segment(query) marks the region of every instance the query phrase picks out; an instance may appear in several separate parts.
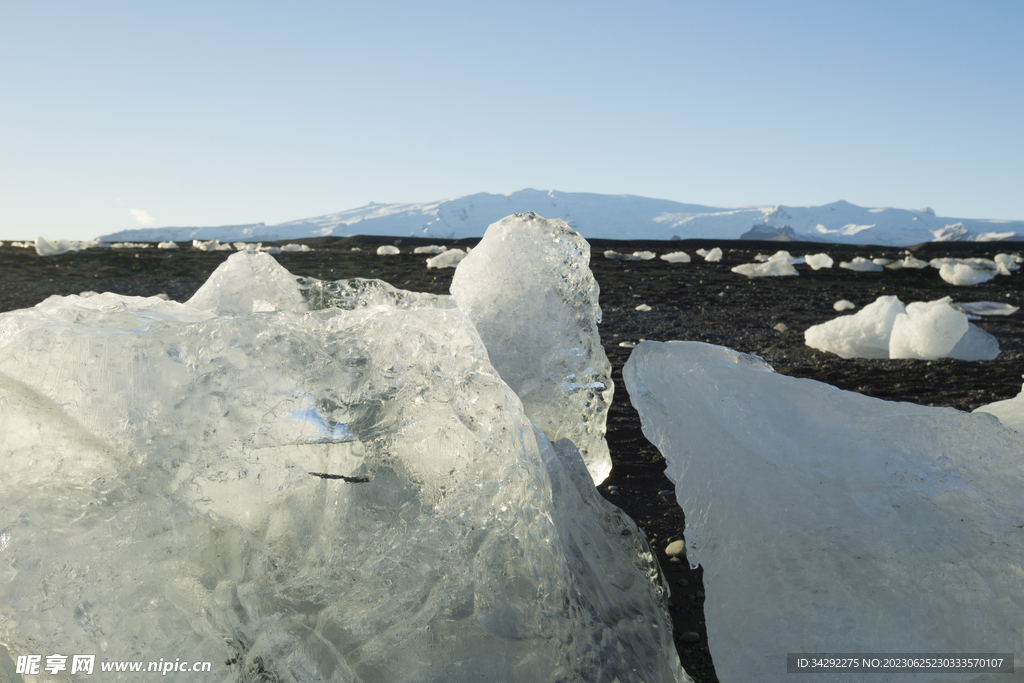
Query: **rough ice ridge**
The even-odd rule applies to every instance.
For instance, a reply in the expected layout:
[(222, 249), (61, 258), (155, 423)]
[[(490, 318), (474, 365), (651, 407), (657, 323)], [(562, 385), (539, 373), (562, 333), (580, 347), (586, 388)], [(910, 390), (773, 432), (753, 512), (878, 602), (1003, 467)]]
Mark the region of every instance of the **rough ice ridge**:
[(468, 314), (484, 342), (494, 367), (522, 401), (527, 415), (553, 442), (568, 437), (579, 449), (596, 484), (603, 482), (611, 471), (611, 460), (605, 437), (607, 414), (612, 398), (611, 366), (601, 344), (597, 326), (600, 321), (599, 288), (589, 267), (590, 245), (561, 219), (547, 220), (533, 213), (513, 215), (489, 226), (482, 240), (456, 268), (450, 291), (459, 308)]
[(253, 301), (304, 303), (248, 312), (230, 287), (199, 298), (206, 310), (157, 298), (119, 296), (53, 297), (33, 308), (0, 315), (0, 538), (0, 640), (17, 654), (80, 652), (120, 661), (186, 656), (221, 666), (219, 681), (313, 681), (689, 681), (678, 662), (664, 604), (665, 588), (644, 538), (628, 517), (600, 497), (571, 441), (552, 444), (525, 418), (520, 401), (495, 372), (472, 322), (446, 298), (415, 295), (369, 281), (326, 283), (292, 277), (288, 292), (262, 254), (238, 252), (208, 282), (243, 279)]
[[(813, 381), (778, 375), (762, 360), (721, 347), (691, 342), (644, 342), (635, 348), (624, 370), (625, 385), (641, 416), (644, 433), (662, 452), (686, 520), (687, 557), (704, 566), (705, 612), (709, 644), (722, 683), (793, 681), (786, 673), (786, 653), (861, 652), (870, 653), (1013, 652), (1017, 661), (1024, 655), (1024, 562), (1023, 437), (987, 415), (883, 401)], [(977, 679), (965, 675), (891, 675), (884, 680), (948, 682)], [(846, 682), (849, 674), (815, 676), (815, 680)]]

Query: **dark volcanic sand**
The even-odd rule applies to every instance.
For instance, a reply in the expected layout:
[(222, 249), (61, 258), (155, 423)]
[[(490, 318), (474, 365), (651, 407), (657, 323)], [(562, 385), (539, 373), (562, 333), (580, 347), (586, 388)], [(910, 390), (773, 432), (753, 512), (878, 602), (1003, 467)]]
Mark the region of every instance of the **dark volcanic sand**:
[[(905, 248), (861, 247), (800, 243), (691, 240), (666, 242), (594, 240), (591, 267), (601, 288), (602, 339), (613, 368), (616, 393), (608, 418), (608, 440), (614, 464), (612, 475), (599, 489), (610, 500), (624, 509), (646, 533), (672, 589), (670, 604), (678, 649), (684, 668), (697, 682), (717, 681), (708, 651), (703, 612), (702, 569), (690, 570), (687, 563), (671, 563), (664, 554), (665, 545), (683, 533), (684, 522), (658, 451), (642, 436), (638, 415), (629, 403), (621, 373), (631, 349), (619, 347), (620, 341), (659, 340), (693, 340), (719, 344), (764, 357), (779, 373), (814, 379), (883, 399), (968, 409), (1018, 394), (1024, 369), (1024, 313), (985, 317), (974, 323), (998, 338), (1002, 351), (995, 361), (847, 360), (805, 347), (802, 333), (810, 326), (837, 317), (833, 302), (849, 298), (859, 309), (882, 295), (897, 295), (905, 303), (951, 296), (954, 301), (998, 301), (1024, 307), (1020, 271), (977, 286), (956, 287), (943, 282), (934, 268), (862, 273), (838, 268), (838, 262), (855, 256), (903, 258)], [(0, 312), (33, 305), (52, 294), (77, 294), (88, 290), (145, 296), (163, 293), (180, 302), (188, 299), (230, 252), (203, 252), (193, 249), (89, 250), (52, 257), (38, 257), (33, 250), (0, 246)], [(470, 247), (478, 240), (456, 241), (357, 237), (298, 240), (316, 249), (311, 253), (282, 253), (275, 258), (293, 274), (331, 280), (356, 277), (379, 278), (401, 289), (447, 294), (454, 270), (427, 270), (424, 255), (375, 256), (378, 244), (399, 244), (405, 253), (427, 242)], [(814, 271), (804, 265), (797, 266), (800, 276), (750, 279), (730, 272), (732, 266), (753, 261), (757, 253), (772, 254), (782, 248), (796, 255), (826, 251), (837, 261), (832, 269)], [(1024, 252), (1024, 243), (937, 243), (909, 248), (914, 255), (925, 260), (941, 256), (992, 256), (1000, 252)], [(625, 253), (647, 249), (660, 254), (682, 249), (695, 260), (688, 264), (670, 264), (663, 261), (612, 261), (602, 257), (606, 248)], [(725, 258), (719, 263), (705, 263), (694, 250), (722, 246)], [(649, 313), (634, 310), (641, 302), (653, 307)], [(783, 333), (773, 329), (780, 321), (790, 328)]]

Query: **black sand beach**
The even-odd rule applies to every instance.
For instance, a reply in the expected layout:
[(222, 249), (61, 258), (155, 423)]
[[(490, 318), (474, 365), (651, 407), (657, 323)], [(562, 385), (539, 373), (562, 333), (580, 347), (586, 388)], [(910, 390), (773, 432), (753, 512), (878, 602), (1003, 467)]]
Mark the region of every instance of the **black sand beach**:
[[(933, 268), (863, 273), (838, 268), (838, 262), (856, 256), (902, 258), (908, 249), (811, 243), (690, 240), (665, 242), (593, 240), (591, 269), (601, 287), (602, 340), (612, 364), (616, 391), (608, 422), (608, 439), (614, 464), (612, 475), (600, 488), (603, 494), (633, 517), (649, 538), (673, 592), (670, 606), (682, 665), (696, 681), (716, 681), (704, 627), (701, 569), (691, 570), (686, 562), (669, 562), (663, 548), (684, 530), (683, 514), (675, 501), (659, 452), (642, 437), (638, 415), (630, 405), (620, 374), (630, 352), (621, 342), (689, 340), (720, 344), (765, 358), (779, 373), (814, 379), (886, 400), (969, 409), (1019, 394), (1024, 370), (1024, 313), (986, 317), (974, 323), (997, 338), (1002, 350), (994, 361), (847, 360), (805, 347), (803, 333), (809, 326), (837, 317), (832, 303), (845, 298), (860, 308), (883, 295), (896, 295), (905, 303), (951, 297), (956, 301), (996, 301), (1024, 307), (1021, 271), (967, 288), (947, 285)], [(180, 249), (93, 249), (50, 257), (38, 257), (32, 249), (0, 246), (0, 312), (32, 306), (48, 296), (108, 291), (141, 296), (164, 294), (177, 301), (187, 300), (231, 251), (205, 252), (184, 246)], [(298, 240), (315, 249), (309, 253), (282, 253), (275, 258), (293, 274), (329, 280), (357, 277), (382, 279), (401, 289), (447, 294), (454, 270), (427, 270), (425, 255), (412, 255), (412, 247), (429, 243), (470, 246), (478, 240), (450, 241), (355, 237)], [(797, 266), (800, 276), (752, 279), (730, 272), (731, 267), (784, 248), (794, 255), (827, 252), (837, 261), (833, 269), (814, 271), (805, 265)], [(917, 258), (984, 256), (1024, 251), (1024, 243), (931, 243), (908, 248)], [(695, 260), (687, 265), (661, 261), (614, 261), (602, 257), (607, 248), (621, 253), (687, 251)], [(721, 246), (725, 255), (720, 263), (705, 263), (694, 251)], [(397, 244), (404, 253), (381, 258), (374, 253), (379, 244)], [(634, 310), (642, 303), (652, 307), (647, 313)]]

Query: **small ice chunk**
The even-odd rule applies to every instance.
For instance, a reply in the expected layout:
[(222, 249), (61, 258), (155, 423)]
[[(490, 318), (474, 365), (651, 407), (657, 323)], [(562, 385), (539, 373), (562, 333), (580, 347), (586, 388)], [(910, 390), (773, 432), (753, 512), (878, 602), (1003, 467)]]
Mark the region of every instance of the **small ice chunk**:
[(821, 350), (834, 353), (844, 358), (889, 358), (890, 337), (896, 317), (905, 312), (904, 304), (895, 296), (882, 296), (853, 315), (843, 316), (809, 328), (805, 332), (805, 345)]
[(1019, 307), (1009, 304), (1001, 302), (980, 301), (976, 302), (957, 302), (953, 303), (954, 307), (962, 311), (970, 316), (987, 316), (994, 315), (1003, 316), (1010, 315), (1019, 310)]
[(36, 238), (34, 246), (38, 255), (43, 256), (52, 256), (74, 251), (78, 251), (93, 247), (97, 247), (101, 245), (101, 240), (84, 241), (64, 240), (49, 240), (40, 236)]
[(833, 304), (833, 308), (837, 311), (841, 311), (854, 309), (856, 307), (855, 304), (850, 301), (845, 299), (842, 299), (837, 301)]
[(302, 244), (290, 243), (280, 247), (281, 252), (290, 253), (295, 253), (297, 252), (304, 253), (312, 251), (312, 250), (308, 245)]
[(859, 272), (883, 272), (883, 266), (877, 264), (863, 257), (856, 257), (851, 261), (841, 261), (838, 267)]
[(446, 247), (438, 245), (428, 245), (414, 248), (414, 254), (429, 254), (433, 255), (440, 254), (446, 251)]
[(670, 263), (688, 263), (692, 260), (687, 253), (680, 251), (663, 254), (659, 257), (660, 259)]
[(641, 304), (637, 306), (636, 305), (635, 310), (642, 312), (647, 312), (652, 310), (652, 307), (646, 304)]
[(650, 251), (634, 251), (632, 257), (636, 260), (651, 260), (655, 258), (656, 254)]
[(426, 260), (426, 264), (427, 268), (434, 268), (438, 269), (445, 268), (454, 268), (466, 257), (467, 253), (460, 249), (455, 248), (443, 252)]
[(828, 254), (824, 253), (805, 255), (805, 262), (815, 271), (825, 268), (832, 268), (834, 261)]
[(198, 240), (193, 240), (192, 244), (193, 248), (203, 251), (224, 251), (233, 250), (232, 244), (222, 243), (217, 239), (208, 240), (208, 241)]
[(171, 241), (164, 241), (157, 244), (157, 249), (175, 249), (179, 248), (175, 242)]
[(892, 263), (893, 263), (893, 259), (882, 257), (877, 257), (872, 259), (872, 263), (883, 266), (884, 267)]
[(969, 322), (966, 315), (952, 307), (949, 296), (939, 300), (928, 302), (914, 302), (906, 306), (904, 311), (896, 316), (891, 332), (889, 348), (889, 358), (937, 359), (947, 356), (968, 330)]
[(401, 253), (398, 247), (391, 245), (381, 245), (376, 249), (376, 254), (380, 256), (387, 255), (396, 255)]
[(908, 255), (903, 259), (902, 264), (904, 268), (922, 269), (929, 266), (929, 262), (924, 260), (918, 259), (911, 255)]
[(800, 274), (792, 264), (796, 260), (786, 251), (779, 251), (763, 262), (743, 264), (731, 268), (731, 272), (742, 274), (750, 278), (773, 276), (795, 276)]
[(977, 269), (966, 263), (955, 263), (953, 264), (944, 264), (940, 266), (939, 271), (940, 277), (945, 281), (951, 284), (960, 286), (965, 285), (973, 285), (983, 283), (993, 279), (996, 275), (996, 271), (985, 269)]
[(216, 269), (207, 281), (185, 304), (193, 308), (212, 311), (221, 316), (235, 316), (269, 310), (304, 311), (308, 309), (296, 278), (269, 255), (261, 252), (239, 251), (232, 255)]
[(705, 261), (710, 262), (719, 262), (723, 256), (723, 252), (721, 248), (716, 247), (706, 252), (704, 256)]

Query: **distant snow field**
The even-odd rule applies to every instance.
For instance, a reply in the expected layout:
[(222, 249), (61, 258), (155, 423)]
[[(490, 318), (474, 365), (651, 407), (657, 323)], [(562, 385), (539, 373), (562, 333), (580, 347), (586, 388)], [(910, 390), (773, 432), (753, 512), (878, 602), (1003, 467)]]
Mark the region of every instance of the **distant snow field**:
[(209, 240), (252, 242), (290, 240), (308, 237), (366, 235), (453, 238), (481, 237), (487, 226), (508, 215), (533, 211), (549, 219), (560, 218), (588, 239), (783, 239), (832, 243), (905, 246), (932, 241), (991, 241), (1024, 239), (1024, 220), (998, 220), (938, 217), (932, 209), (865, 208), (843, 201), (810, 207), (774, 206), (715, 207), (628, 195), (611, 195), (526, 189), (505, 194), (481, 193), (424, 203), (371, 204), (331, 214), (268, 225), (262, 223), (209, 227), (170, 227), (124, 230), (99, 237), (103, 242), (143, 242)]

